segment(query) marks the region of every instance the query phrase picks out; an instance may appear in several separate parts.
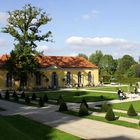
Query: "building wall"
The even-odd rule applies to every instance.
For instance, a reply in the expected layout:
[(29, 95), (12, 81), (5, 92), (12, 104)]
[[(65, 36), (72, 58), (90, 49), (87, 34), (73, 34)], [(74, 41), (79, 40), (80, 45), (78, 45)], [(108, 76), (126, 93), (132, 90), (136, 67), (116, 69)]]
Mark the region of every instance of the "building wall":
[[(87, 86), (89, 84), (88, 79), (88, 74), (90, 71), (93, 79), (93, 80), (91, 84), (94, 85), (92, 84), (96, 85), (99, 84), (99, 73), (97, 68), (95, 69), (87, 69), (81, 68), (83, 69), (77, 68), (69, 68), (71, 69), (65, 68), (66, 69), (57, 68), (55, 69), (52, 68), (48, 69), (43, 69), (39, 70), (43, 73), (44, 76), (41, 76), (41, 85), (37, 86), (36, 83), (36, 77), (33, 75), (28, 76), (27, 89), (40, 88), (46, 88), (51, 87), (52, 79), (52, 73), (55, 72), (57, 74), (58, 78), (58, 87), (66, 87), (66, 76), (67, 72), (69, 72), (71, 73), (72, 85), (72, 86), (76, 86), (78, 83), (78, 72), (81, 72), (82, 76), (82, 80), (81, 85), (83, 86)], [(6, 84), (6, 77), (7, 71), (1, 70), (0, 71), (0, 89), (7, 89)], [(12, 88), (14, 89), (18, 89), (20, 84), (19, 81), (13, 81)], [(64, 80), (65, 78), (65, 82)]]

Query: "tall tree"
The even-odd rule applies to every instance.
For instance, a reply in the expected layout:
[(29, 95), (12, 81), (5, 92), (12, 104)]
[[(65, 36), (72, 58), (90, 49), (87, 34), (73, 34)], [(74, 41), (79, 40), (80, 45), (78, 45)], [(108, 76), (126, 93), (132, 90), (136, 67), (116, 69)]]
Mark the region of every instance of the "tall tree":
[(8, 24), (2, 30), (2, 32), (10, 34), (15, 40), (14, 46), (15, 46), (14, 50), (11, 51), (9, 60), (7, 61), (6, 65), (5, 65), (8, 71), (13, 74), (14, 78), (16, 77), (16, 78), (20, 79), (20, 81), (24, 82), (26, 78), (27, 80), (27, 74), (29, 73), (33, 73), (35, 72), (37, 67), (38, 67), (37, 59), (37, 55), (38, 57), (40, 53), (37, 52), (35, 48), (37, 47), (37, 44), (35, 43), (42, 41), (52, 41), (51, 38), (51, 31), (47, 31), (45, 34), (41, 34), (41, 32), (40, 28), (44, 25), (45, 25), (52, 20), (48, 17), (47, 13), (42, 10), (42, 9), (35, 7), (30, 4), (26, 5), (22, 8), (22, 9), (9, 12)]
[(95, 51), (97, 52), (91, 54), (89, 57), (89, 61), (97, 65), (98, 66), (100, 61), (103, 56), (103, 53), (99, 50)]
[(82, 57), (88, 60), (88, 56), (86, 54), (80, 53), (77, 55), (80, 57)]
[(132, 56), (128, 55), (124, 55), (123, 57), (118, 60), (117, 73), (121, 74), (125, 74), (125, 73), (132, 65), (136, 64), (136, 62)]

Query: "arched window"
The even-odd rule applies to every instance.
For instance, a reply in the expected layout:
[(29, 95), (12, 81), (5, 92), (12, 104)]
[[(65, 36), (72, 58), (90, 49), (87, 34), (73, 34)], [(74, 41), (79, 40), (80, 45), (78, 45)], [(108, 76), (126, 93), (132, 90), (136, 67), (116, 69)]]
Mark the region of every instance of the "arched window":
[(69, 72), (67, 72), (66, 79), (66, 84), (69, 85), (71, 84), (71, 73)]
[(53, 72), (52, 75), (52, 80), (51, 84), (52, 88), (57, 88), (58, 86), (58, 76), (56, 72)]
[(42, 82), (42, 78), (40, 73), (36, 73), (35, 77), (36, 75), (36, 84), (37, 86), (41, 86)]
[(91, 83), (92, 81), (92, 76), (91, 72), (88, 72), (88, 82)]
[(82, 77), (81, 72), (78, 72), (78, 86), (80, 86), (82, 81)]
[(12, 74), (11, 73), (7, 73), (6, 78), (6, 87), (12, 87)]

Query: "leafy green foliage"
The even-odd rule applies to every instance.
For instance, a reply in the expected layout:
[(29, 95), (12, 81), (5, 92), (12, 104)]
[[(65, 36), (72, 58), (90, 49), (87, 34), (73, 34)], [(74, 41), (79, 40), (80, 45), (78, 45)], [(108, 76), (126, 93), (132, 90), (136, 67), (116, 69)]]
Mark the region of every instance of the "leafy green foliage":
[(21, 94), (21, 98), (24, 99), (25, 98), (25, 94), (24, 90)]
[(85, 97), (83, 97), (82, 102), (82, 104), (83, 102), (88, 109), (88, 105), (86, 100)]
[(32, 100), (36, 100), (36, 94), (34, 92), (32, 95)]
[(81, 57), (82, 57), (88, 60), (88, 56), (82, 53), (79, 53), (78, 56)]
[(113, 121), (116, 120), (116, 119), (115, 115), (111, 106), (110, 106), (107, 111), (106, 116), (105, 114), (105, 119), (109, 121)]
[(84, 116), (89, 115), (88, 109), (85, 104), (85, 103), (82, 102), (80, 106), (79, 112), (79, 116)]
[(44, 102), (47, 103), (49, 99), (48, 98), (47, 94), (44, 94), (43, 99)]
[(5, 95), (5, 99), (8, 100), (10, 99), (10, 95), (8, 90), (6, 90)]
[(39, 107), (43, 107), (44, 106), (44, 102), (42, 98), (43, 97), (40, 97), (38, 102), (39, 106)]
[(25, 97), (25, 102), (26, 104), (30, 104), (30, 99), (28, 95)]
[(57, 104), (62, 104), (60, 103), (64, 102), (64, 100), (61, 94), (60, 93), (58, 100), (57, 99)]
[(37, 48), (36, 42), (45, 41), (53, 41), (49, 38), (51, 37), (51, 33), (49, 30), (46, 34), (41, 34), (40, 28), (44, 25), (51, 21), (51, 18), (49, 18), (46, 12), (42, 11), (42, 9), (35, 7), (30, 4), (26, 4), (21, 10), (16, 10), (9, 12), (9, 15), (8, 22), (7, 26), (3, 28), (2, 32), (10, 34), (16, 40), (15, 49), (11, 51), (10, 56), (5, 65), (5, 67), (13, 76), (15, 80), (20, 80), (21, 85), (19, 86), (23, 89), (26, 85), (26, 81), (28, 80), (28, 76), (26, 75), (31, 74), (37, 72), (38, 64), (39, 66), (37, 59), (41, 53), (36, 51), (36, 46)]
[(128, 112), (127, 110), (127, 115), (130, 116), (137, 116), (138, 115), (135, 110), (132, 104), (129, 106)]
[(101, 109), (102, 112), (107, 112), (110, 106), (110, 105), (105, 102), (105, 103), (102, 104)]
[(68, 108), (65, 102), (62, 102), (60, 105), (59, 110), (60, 112), (67, 111), (68, 111)]

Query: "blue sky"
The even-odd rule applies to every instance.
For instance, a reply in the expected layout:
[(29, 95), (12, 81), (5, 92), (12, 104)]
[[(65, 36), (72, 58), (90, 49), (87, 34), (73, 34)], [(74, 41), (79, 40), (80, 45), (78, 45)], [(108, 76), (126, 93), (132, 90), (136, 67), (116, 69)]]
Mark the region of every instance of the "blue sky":
[[(1, 2), (0, 7), (0, 28), (4, 27), (7, 23), (6, 22), (7, 15), (6, 12), (22, 8), (26, 4), (30, 3), (34, 6), (41, 8), (48, 13), (52, 20), (49, 24), (42, 28), (43, 32), (50, 30), (52, 31), (54, 43), (42, 42), (38, 44), (38, 50), (43, 50), (45, 55), (76, 55), (79, 53), (84, 53), (89, 55), (97, 50), (102, 50), (106, 54), (110, 54), (117, 58), (122, 57), (125, 53), (131, 55), (137, 60), (140, 55), (140, 7), (140, 0), (24, 0), (20, 1), (10, 0), (6, 0)], [(9, 53), (13, 48), (14, 39), (8, 34), (0, 33), (0, 50), (1, 48), (0, 54)]]

